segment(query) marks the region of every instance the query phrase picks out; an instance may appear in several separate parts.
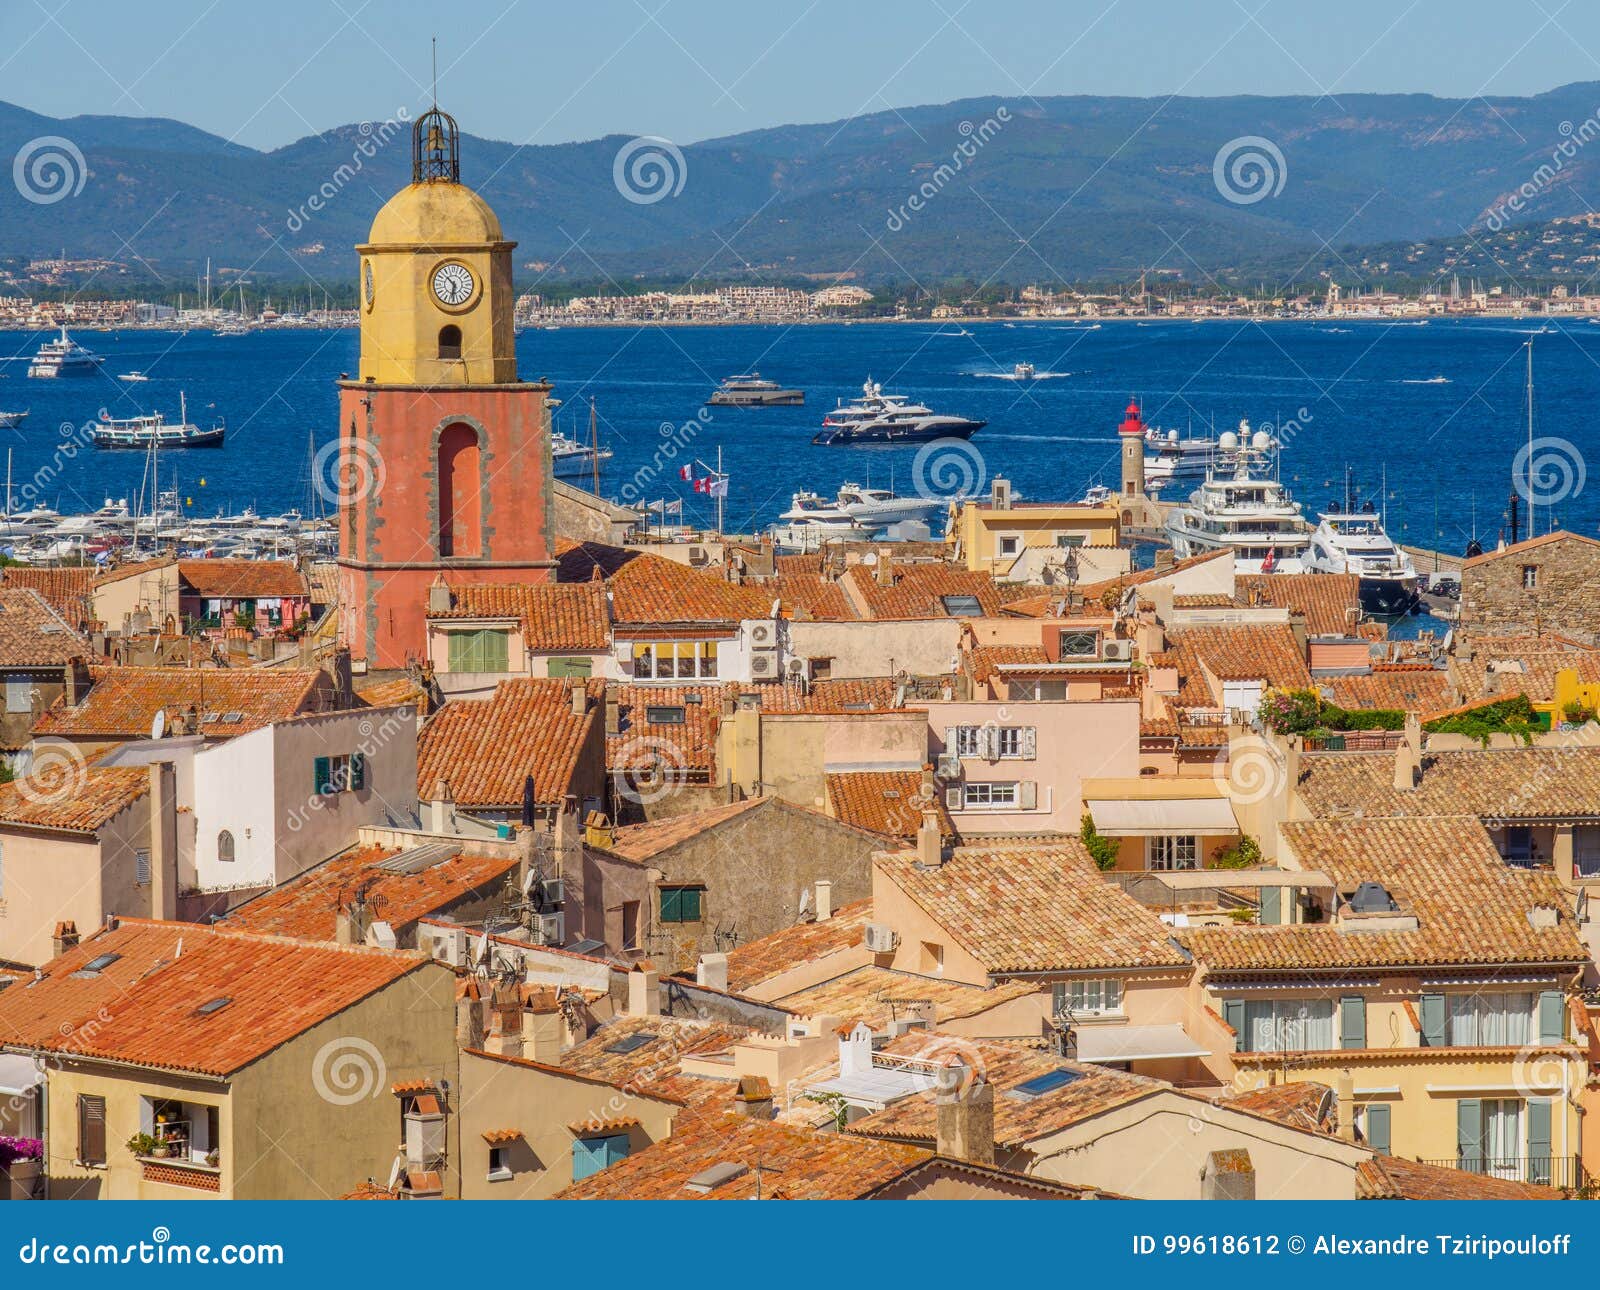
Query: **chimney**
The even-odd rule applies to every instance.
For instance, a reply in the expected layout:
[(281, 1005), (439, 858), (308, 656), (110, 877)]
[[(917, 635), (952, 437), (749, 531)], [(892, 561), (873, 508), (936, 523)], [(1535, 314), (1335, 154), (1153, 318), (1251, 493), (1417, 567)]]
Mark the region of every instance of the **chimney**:
[(64, 921), (55, 923), (52, 939), (52, 958), (58, 958), (79, 944), (79, 935), (74, 921)]
[(814, 883), (814, 897), (816, 921), (823, 922), (833, 917), (833, 908), (832, 885), (831, 880), (819, 879)]
[(339, 646), (333, 652), (331, 658), (330, 672), (334, 685), (337, 710), (345, 710), (354, 706), (354, 692), (353, 669), (351, 653), (347, 646)]
[(875, 580), (880, 587), (892, 587), (894, 583), (893, 558), (892, 548), (886, 546), (880, 546), (877, 550), (874, 574)]
[(91, 686), (91, 680), (88, 665), (83, 658), (74, 656), (67, 664), (64, 670), (65, 702), (67, 707), (75, 707), (83, 702)]
[(617, 736), (620, 732), (620, 703), (618, 695), (611, 687), (607, 687), (605, 694), (605, 734), (609, 737)]
[(1207, 1157), (1201, 1180), (1201, 1200), (1254, 1200), (1256, 1193), (1255, 1171), (1247, 1149), (1235, 1148), (1212, 1151)]
[(1397, 791), (1413, 792), (1419, 782), (1422, 766), (1422, 741), (1419, 717), (1416, 713), (1407, 713), (1403, 739), (1396, 747), (1395, 754), (1393, 786)]
[(176, 804), (174, 764), (170, 762), (154, 762), (149, 765), (149, 841), (150, 911), (152, 919), (171, 920), (176, 918), (177, 885)]
[(1000, 511), (1009, 511), (1011, 507), (1011, 495), (1009, 479), (997, 476), (992, 480), (991, 489), (991, 503), (992, 509)]
[(455, 830), (454, 821), (454, 802), (452, 792), (446, 780), (441, 777), (435, 780), (432, 797), (424, 804), (424, 822), (426, 831), (438, 834), (453, 834)]
[(497, 985), (494, 990), (491, 1012), (490, 1050), (507, 1057), (522, 1057), (524, 1052), (524, 1019), (520, 991), (517, 986)]
[(636, 1017), (657, 1017), (661, 1015), (660, 989), (660, 972), (647, 960), (641, 960), (633, 965), (627, 975), (628, 985), (628, 996), (627, 1009), (628, 1015)]
[(448, 613), (453, 607), (453, 598), (449, 587), (440, 573), (429, 587), (427, 611), (431, 615)]
[(927, 867), (937, 867), (942, 864), (943, 858), (942, 840), (938, 814), (932, 810), (925, 810), (922, 814), (922, 819), (917, 836), (917, 850), (919, 862)]
[(572, 678), (569, 683), (571, 709), (572, 715), (581, 717), (587, 713), (588, 707), (588, 699), (586, 685), (582, 679)]
[(769, 1081), (765, 1076), (747, 1075), (740, 1077), (734, 1099), (735, 1116), (760, 1120), (771, 1120), (775, 1114), (774, 1095)]
[(458, 1047), (485, 1050), (490, 1002), (479, 995), (479, 983), (470, 980), (466, 992), (458, 1002), (456, 1032)]
[(1354, 1114), (1355, 1108), (1354, 1085), (1353, 1076), (1349, 1070), (1341, 1070), (1336, 1079), (1336, 1128), (1337, 1136), (1352, 1143), (1355, 1139)]
[(362, 896), (358, 896), (347, 905), (342, 905), (336, 913), (335, 943), (342, 946), (360, 946), (366, 944), (366, 935), (371, 923), (371, 913)]
[(935, 801), (936, 786), (934, 776), (934, 766), (925, 762), (921, 770), (920, 795), (923, 801)]
[(728, 956), (724, 953), (701, 954), (696, 967), (696, 981), (701, 986), (725, 992), (729, 989)]
[(958, 1059), (943, 1067), (937, 1075), (936, 1112), (936, 1148), (938, 1155), (992, 1167), (995, 1162), (994, 1111), (993, 1087)]

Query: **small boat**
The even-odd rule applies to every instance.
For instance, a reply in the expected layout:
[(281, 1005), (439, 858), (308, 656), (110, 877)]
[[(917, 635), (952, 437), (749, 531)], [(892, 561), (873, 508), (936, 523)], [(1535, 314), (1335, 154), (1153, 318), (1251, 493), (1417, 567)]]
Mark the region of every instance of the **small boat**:
[(1032, 379), (1035, 375), (1035, 366), (1025, 360), (1014, 365), (1012, 376), (1016, 379), (1023, 380)]
[(758, 372), (727, 377), (707, 400), (707, 406), (798, 406), (804, 404), (804, 391), (799, 389), (781, 387), (777, 382), (761, 378)]
[(91, 441), (97, 448), (129, 449), (168, 448), (221, 447), (226, 428), (222, 422), (207, 430), (188, 422), (185, 396), (180, 392), (180, 419), (178, 424), (168, 424), (163, 414), (157, 412), (129, 418), (112, 418), (107, 416), (90, 427)]
[(17, 428), (30, 415), (28, 410), (20, 411), (0, 411), (0, 428), (7, 429)]
[(51, 379), (62, 376), (88, 375), (94, 373), (105, 360), (71, 339), (63, 324), (57, 339), (46, 341), (31, 362), (27, 374), (30, 378)]
[(120, 381), (131, 383), (141, 383), (149, 381), (149, 377), (141, 371), (136, 370), (117, 376)]

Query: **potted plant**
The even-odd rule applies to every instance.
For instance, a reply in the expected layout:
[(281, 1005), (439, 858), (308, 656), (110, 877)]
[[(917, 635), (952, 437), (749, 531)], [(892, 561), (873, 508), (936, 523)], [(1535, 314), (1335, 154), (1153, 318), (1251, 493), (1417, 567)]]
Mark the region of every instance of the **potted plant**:
[(42, 1172), (43, 1145), (41, 1139), (6, 1136), (0, 1136), (0, 1199), (31, 1199), (35, 1197)]
[(165, 1144), (159, 1142), (152, 1134), (140, 1132), (131, 1136), (126, 1145), (129, 1151), (137, 1157), (152, 1157), (165, 1154)]

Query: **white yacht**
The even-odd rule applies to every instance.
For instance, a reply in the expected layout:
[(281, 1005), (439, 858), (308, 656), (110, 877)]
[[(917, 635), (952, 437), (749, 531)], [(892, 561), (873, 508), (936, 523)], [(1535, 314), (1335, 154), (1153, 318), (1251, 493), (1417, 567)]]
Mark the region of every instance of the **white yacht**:
[(930, 520), (942, 512), (947, 504), (945, 498), (899, 497), (891, 490), (846, 482), (840, 486), (835, 501), (836, 509), (868, 527), (884, 527), (906, 520)]
[(1270, 473), (1275, 442), (1266, 431), (1251, 432), (1248, 421), (1241, 421), (1238, 433), (1226, 432), (1219, 436), (1211, 474), (1185, 505), (1175, 506), (1168, 514), (1165, 531), (1179, 559), (1223, 549), (1234, 551), (1236, 573), (1303, 573), (1312, 528), (1284, 485)]
[(115, 418), (105, 415), (90, 428), (91, 442), (98, 448), (146, 449), (154, 445), (159, 448), (221, 447), (225, 434), (225, 426), (220, 422), (207, 430), (187, 421), (186, 396), (180, 391), (180, 417), (177, 424), (169, 424), (161, 412), (143, 414), (129, 418)]
[(985, 425), (985, 421), (935, 413), (925, 405), (910, 402), (906, 396), (887, 394), (869, 377), (862, 387), (862, 398), (848, 406), (842, 403), (824, 416), (823, 429), (815, 435), (812, 442), (821, 445), (846, 445), (862, 443), (913, 443), (945, 438), (968, 438)]
[(561, 432), (551, 432), (552, 470), (554, 477), (560, 479), (591, 479), (598, 464), (601, 468), (613, 455), (612, 450), (581, 443), (575, 439)]
[(762, 378), (758, 372), (728, 376), (707, 400), (707, 406), (798, 406), (804, 404), (804, 392), (800, 389), (783, 387), (777, 382)]
[(1013, 372), (1013, 378), (1020, 380), (1025, 380), (1035, 378), (1035, 366), (1029, 362), (1024, 361), (1014, 365)]
[[(1154, 499), (1165, 492), (1181, 495), (1183, 490), (1192, 488), (1206, 479), (1220, 449), (1221, 439), (1229, 436), (1211, 437), (1181, 436), (1177, 430), (1148, 426), (1144, 434), (1145, 458), (1144, 462), (1145, 492)], [(1271, 450), (1277, 450), (1278, 441), (1269, 436)]]
[(46, 341), (31, 362), (27, 373), (28, 377), (51, 379), (62, 376), (86, 375), (94, 373), (105, 360), (71, 339), (63, 324), (58, 338)]
[(779, 522), (770, 526), (769, 533), (777, 547), (806, 552), (818, 550), (824, 543), (834, 540), (864, 540), (870, 538), (875, 529), (858, 521), (836, 505), (828, 502), (814, 492), (804, 491), (793, 494), (791, 507), (780, 515)]
[(1348, 480), (1343, 504), (1331, 503), (1328, 510), (1320, 513), (1306, 559), (1307, 568), (1316, 572), (1358, 575), (1360, 604), (1367, 613), (1386, 615), (1406, 614), (1417, 603), (1419, 578), (1411, 558), (1392, 541), (1374, 504), (1369, 501), (1357, 506), (1349, 496)]
[(20, 411), (0, 411), (0, 429), (11, 429), (19, 427), (29, 414), (28, 410)]

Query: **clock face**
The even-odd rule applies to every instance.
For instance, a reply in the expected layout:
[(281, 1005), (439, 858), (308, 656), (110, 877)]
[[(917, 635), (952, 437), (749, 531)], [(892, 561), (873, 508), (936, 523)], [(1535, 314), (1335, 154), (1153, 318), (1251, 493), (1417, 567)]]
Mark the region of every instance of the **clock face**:
[(471, 297), (475, 286), (473, 276), (466, 266), (458, 263), (447, 263), (438, 268), (432, 278), (432, 290), (439, 301), (449, 307), (458, 307), (466, 303)]
[(363, 286), (365, 303), (368, 309), (372, 308), (375, 298), (375, 291), (374, 274), (372, 265), (370, 261), (364, 263), (363, 274)]

